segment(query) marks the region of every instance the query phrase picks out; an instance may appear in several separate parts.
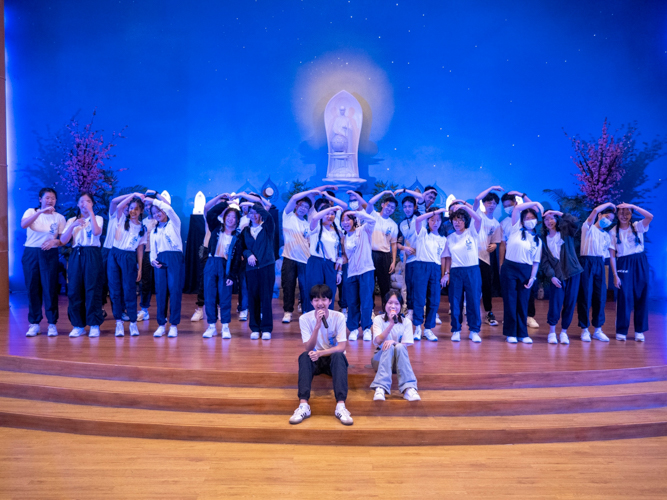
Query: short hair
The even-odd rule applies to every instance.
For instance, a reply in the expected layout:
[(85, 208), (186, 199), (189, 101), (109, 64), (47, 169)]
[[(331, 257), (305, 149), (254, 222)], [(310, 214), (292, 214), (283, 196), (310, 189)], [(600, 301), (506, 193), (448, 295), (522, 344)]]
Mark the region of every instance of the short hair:
[(496, 193), (492, 192), (490, 192), (481, 200), (483, 204), (484, 203), (489, 201), (493, 201), (492, 200), (496, 202), (496, 204), (499, 204), (500, 201), (498, 196)]
[(508, 192), (506, 193), (504, 193), (501, 198), (501, 202), (509, 201), (516, 202), (515, 197), (516, 196), (512, 195)]
[(39, 198), (41, 198), (47, 193), (52, 193), (57, 199), (57, 193), (55, 189), (48, 187), (43, 187), (39, 192)]
[(311, 301), (316, 298), (325, 298), (331, 300), (333, 299), (333, 294), (331, 289), (328, 285), (324, 284), (317, 284), (310, 288), (309, 296)]
[(451, 213), (449, 218), (452, 223), (456, 218), (464, 220), (464, 226), (466, 229), (470, 227), (471, 218), (468, 212), (462, 208), (460, 208), (455, 211)]
[(403, 198), (401, 203), (404, 204), (407, 202), (413, 203), (412, 204), (416, 207), (417, 207), (417, 203), (416, 198), (410, 195), (408, 195)]
[(398, 207), (398, 202), (396, 198), (392, 195), (387, 195), (381, 199), (381, 205), (383, 205), (386, 203), (394, 203), (396, 207), (397, 205)]
[(304, 197), (298, 200), (296, 204), (298, 205), (299, 203), (304, 202), (308, 204), (311, 209), (313, 205), (313, 204), (312, 200), (307, 196)]
[(334, 192), (330, 190), (327, 190), (325, 191), (329, 196), (334, 197), (335, 197), (335, 193)]
[(425, 193), (427, 191), (431, 190), (435, 190), (437, 193), (437, 189), (433, 186), (429, 185), (425, 187), (423, 191)]
[(319, 199), (315, 201), (315, 210), (319, 212), (320, 211), (322, 210), (322, 205), (327, 205), (323, 208), (328, 208), (333, 205), (332, 204), (328, 199), (324, 198), (319, 198)]
[(355, 190), (354, 192), (359, 195), (359, 196), (363, 198), (363, 193), (360, 191), (359, 190)]

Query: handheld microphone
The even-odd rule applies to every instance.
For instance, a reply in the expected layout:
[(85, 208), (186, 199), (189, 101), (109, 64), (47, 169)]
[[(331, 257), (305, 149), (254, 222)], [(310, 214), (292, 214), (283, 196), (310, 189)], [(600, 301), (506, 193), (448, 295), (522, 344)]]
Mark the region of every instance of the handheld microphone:
[(323, 316), (322, 319), (322, 323), (326, 330), (327, 329), (328, 331), (328, 324), (325, 316)]
[(391, 312), (395, 313), (394, 317), (393, 315), (393, 320), (395, 324), (398, 324), (398, 314), (396, 314), (396, 311), (396, 310), (392, 308), (391, 311)]

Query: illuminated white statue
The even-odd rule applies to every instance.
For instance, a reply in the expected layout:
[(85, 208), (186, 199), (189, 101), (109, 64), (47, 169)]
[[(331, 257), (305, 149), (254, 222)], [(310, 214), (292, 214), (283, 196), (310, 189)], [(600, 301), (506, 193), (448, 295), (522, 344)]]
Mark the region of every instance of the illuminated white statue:
[(324, 181), (348, 188), (355, 188), (364, 183), (364, 179), (359, 178), (358, 161), (358, 150), (362, 124), (363, 114), (361, 106), (355, 97), (343, 90), (332, 97), (326, 106), (324, 116), (328, 147), (328, 162), (327, 175)]

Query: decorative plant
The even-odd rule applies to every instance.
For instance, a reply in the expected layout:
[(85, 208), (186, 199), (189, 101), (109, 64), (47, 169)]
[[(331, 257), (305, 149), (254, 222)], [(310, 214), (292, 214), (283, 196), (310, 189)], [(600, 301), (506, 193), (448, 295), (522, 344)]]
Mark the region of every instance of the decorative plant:
[(290, 191), (283, 193), (282, 198), (285, 203), (289, 202), (292, 196), (298, 193), (306, 191), (309, 189), (306, 182), (297, 179), (292, 181)]

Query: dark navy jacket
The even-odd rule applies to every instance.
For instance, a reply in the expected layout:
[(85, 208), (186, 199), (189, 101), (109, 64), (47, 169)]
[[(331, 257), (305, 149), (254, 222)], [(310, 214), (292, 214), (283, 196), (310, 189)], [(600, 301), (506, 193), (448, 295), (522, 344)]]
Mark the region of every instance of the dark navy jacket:
[(563, 245), (561, 246), (559, 259), (554, 258), (548, 247), (546, 235), (542, 237), (543, 243), (541, 259), (541, 268), (550, 281), (555, 275), (561, 282), (584, 271), (576, 254), (575, 236), (578, 226), (578, 222), (576, 218), (569, 214), (565, 214), (560, 218), (559, 228)]
[[(207, 212), (206, 221), (211, 234), (208, 245), (209, 258), (214, 257), (222, 230), (222, 224), (218, 217), (230, 206), (225, 200), (215, 206)], [(239, 232), (234, 231), (229, 249), (226, 270), (226, 274), (232, 281), (236, 281), (239, 273), (243, 264), (242, 259), (242, 247)]]
[[(266, 267), (271, 265), (275, 266), (274, 244), (274, 240), (276, 228), (274, 218), (264, 208), (261, 204), (257, 203), (252, 207), (262, 218), (263, 221), (261, 230), (255, 240), (250, 231), (250, 225), (244, 228), (241, 234), (240, 239), (242, 243), (243, 252), (243, 256), (246, 262), (246, 272), (248, 272)], [(247, 261), (252, 254), (256, 257), (257, 261), (256, 266), (250, 266)]]

